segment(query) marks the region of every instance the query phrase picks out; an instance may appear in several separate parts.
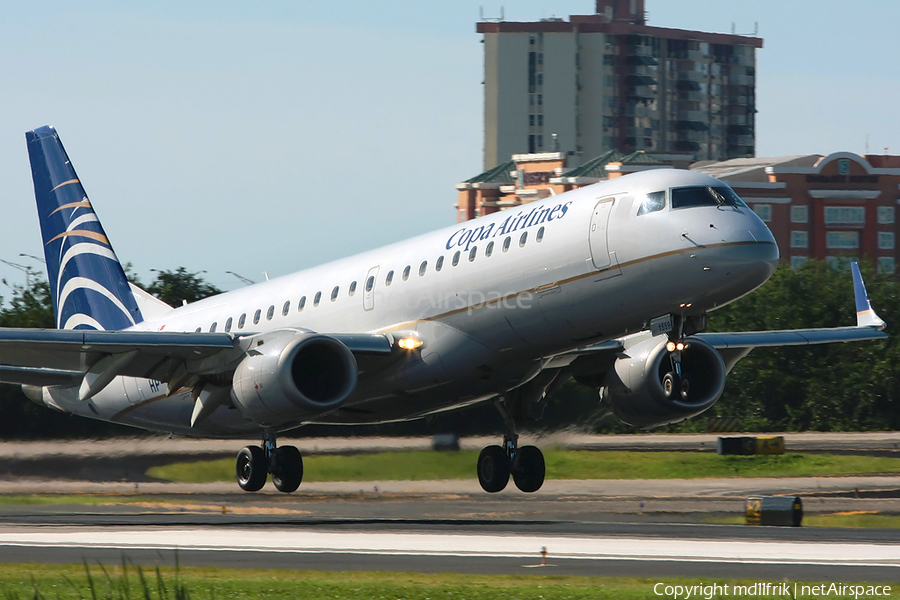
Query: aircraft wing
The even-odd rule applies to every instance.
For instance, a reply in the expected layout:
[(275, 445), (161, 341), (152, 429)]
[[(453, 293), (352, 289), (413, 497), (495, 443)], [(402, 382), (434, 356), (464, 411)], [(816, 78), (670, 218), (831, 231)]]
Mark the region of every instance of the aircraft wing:
[[(118, 375), (167, 380), (178, 365), (184, 364), (190, 374), (192, 364), (195, 370), (208, 370), (220, 355), (224, 360), (233, 355), (242, 355), (241, 340), (250, 336), (237, 337), (229, 333), (189, 333), (154, 331), (111, 331), (26, 329), (0, 328), (0, 381), (30, 385), (74, 385), (82, 381), (84, 374), (105, 360), (104, 369)], [(392, 342), (388, 337), (378, 334), (330, 334), (357, 355), (387, 355), (392, 351)]]

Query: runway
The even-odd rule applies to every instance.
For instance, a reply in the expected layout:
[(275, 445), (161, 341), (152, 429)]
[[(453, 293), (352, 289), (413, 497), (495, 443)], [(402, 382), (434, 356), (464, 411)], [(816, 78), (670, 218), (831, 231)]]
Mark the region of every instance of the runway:
[[(896, 530), (758, 527), (702, 524), (709, 518), (742, 515), (747, 494), (801, 494), (806, 513), (852, 511), (900, 514), (900, 478), (893, 476), (680, 480), (655, 481), (625, 480), (569, 481), (549, 480), (538, 494), (524, 494), (513, 489), (488, 496), (472, 481), (371, 482), (304, 485), (298, 493), (284, 496), (267, 487), (263, 493), (245, 494), (233, 484), (176, 485), (150, 481), (86, 481), (75, 478), (47, 480), (6, 476), (0, 482), (0, 495), (31, 494), (90, 494), (102, 503), (87, 506), (65, 496), (44, 498), (45, 504), (0, 505), (0, 562), (79, 563), (83, 561), (119, 564), (124, 556), (139, 564), (174, 564), (176, 552), (182, 565), (227, 567), (495, 574), (543, 574), (593, 576), (630, 576), (664, 580), (673, 577), (845, 582), (900, 582), (900, 540)], [(842, 437), (844, 451), (895, 452), (896, 436)], [(707, 443), (707, 439), (668, 436), (658, 438), (664, 448)], [(618, 436), (617, 442), (652, 446), (652, 436)], [(806, 443), (829, 446), (840, 440), (809, 438)], [(43, 460), (51, 462), (60, 450), (49, 447)], [(219, 453), (207, 445), (201, 454)]]

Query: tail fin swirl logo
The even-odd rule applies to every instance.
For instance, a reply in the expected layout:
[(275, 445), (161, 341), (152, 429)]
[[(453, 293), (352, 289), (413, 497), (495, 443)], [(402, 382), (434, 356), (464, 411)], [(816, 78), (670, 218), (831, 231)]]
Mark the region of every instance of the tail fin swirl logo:
[(127, 328), (143, 319), (130, 289), (126, 276), (53, 127), (42, 127), (26, 134), (50, 284), (57, 326), (62, 329), (82, 329), (115, 330)]

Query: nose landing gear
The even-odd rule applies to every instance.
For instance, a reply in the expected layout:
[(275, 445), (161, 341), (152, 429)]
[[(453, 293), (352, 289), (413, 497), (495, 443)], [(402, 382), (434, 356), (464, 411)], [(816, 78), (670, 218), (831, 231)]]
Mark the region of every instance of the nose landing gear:
[(303, 469), (302, 457), (298, 449), (293, 446), (283, 446), (276, 449), (276, 433), (272, 430), (265, 430), (262, 443), (263, 447), (253, 445), (243, 448), (238, 454), (236, 460), (236, 475), (239, 486), (245, 491), (253, 492), (259, 490), (265, 485), (268, 474), (271, 473), (274, 485), (280, 492), (289, 493), (295, 491), (302, 481)]
[(542, 486), (545, 476), (545, 462), (542, 452), (535, 446), (518, 447), (518, 438), (514, 420), (509, 414), (503, 401), (497, 400), (495, 404), (503, 417), (506, 429), (502, 446), (494, 445), (485, 447), (480, 454), (477, 465), (477, 470), (479, 482), (484, 490), (491, 493), (499, 492), (506, 488), (511, 474), (517, 488), (524, 492), (535, 492)]

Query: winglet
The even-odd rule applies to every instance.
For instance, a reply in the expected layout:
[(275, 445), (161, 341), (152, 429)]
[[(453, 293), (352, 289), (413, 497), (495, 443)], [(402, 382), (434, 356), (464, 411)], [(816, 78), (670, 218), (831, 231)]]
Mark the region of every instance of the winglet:
[(886, 324), (876, 313), (871, 306), (865, 286), (859, 268), (858, 263), (852, 261), (851, 266), (854, 287), (855, 301), (857, 316), (857, 323), (858, 327), (866, 327), (881, 330), (885, 329)]

